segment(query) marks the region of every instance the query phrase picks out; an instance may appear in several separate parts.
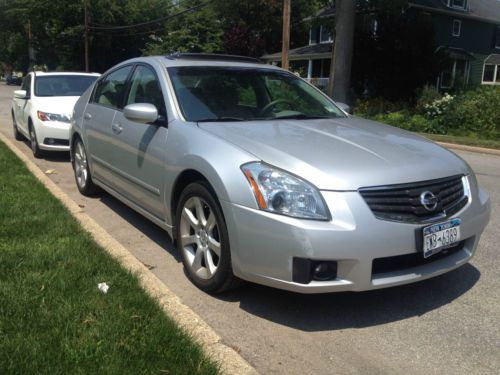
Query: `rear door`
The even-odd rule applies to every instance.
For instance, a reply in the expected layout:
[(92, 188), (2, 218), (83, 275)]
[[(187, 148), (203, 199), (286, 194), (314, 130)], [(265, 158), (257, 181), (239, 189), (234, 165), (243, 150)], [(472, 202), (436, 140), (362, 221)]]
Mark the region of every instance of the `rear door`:
[(114, 134), (115, 156), (115, 165), (117, 169), (117, 185), (120, 193), (153, 215), (163, 220), (165, 216), (162, 191), (165, 165), (165, 150), (168, 131), (166, 124), (166, 110), (164, 96), (156, 73), (153, 67), (145, 64), (138, 64), (133, 73), (130, 80), (129, 89), (124, 101), (124, 106), (135, 103), (150, 103), (156, 106), (159, 116), (159, 120), (152, 124), (143, 124), (131, 121), (124, 116), (122, 111), (117, 111), (114, 121), (114, 127), (120, 131)]
[(117, 110), (120, 106), (124, 95), (127, 79), (131, 72), (133, 67), (132, 65), (128, 65), (119, 68), (109, 73), (97, 82), (83, 116), (84, 127), (86, 131), (87, 139), (87, 147), (92, 168), (93, 177), (111, 188), (116, 189), (115, 177), (116, 175), (116, 169), (113, 159), (113, 150), (116, 145), (115, 133), (113, 129), (114, 120)]

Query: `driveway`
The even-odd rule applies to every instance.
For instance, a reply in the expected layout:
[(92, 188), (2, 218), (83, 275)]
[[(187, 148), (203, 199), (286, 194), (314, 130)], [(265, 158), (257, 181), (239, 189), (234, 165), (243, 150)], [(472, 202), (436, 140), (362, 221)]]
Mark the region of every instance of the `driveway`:
[[(491, 221), (481, 240), (477, 254), (471, 263), (445, 275), (412, 285), (370, 292), (321, 295), (300, 295), (249, 284), (239, 290), (217, 297), (206, 295), (190, 284), (184, 276), (181, 263), (166, 233), (115, 199), (107, 195), (93, 199), (85, 198), (77, 192), (67, 154), (54, 155), (34, 162), (44, 171), (52, 169), (57, 173), (48, 175), (57, 184), (94, 219), (127, 248), (188, 305), (219, 333), (225, 342), (234, 348), (262, 374), (444, 374), (500, 374), (500, 173), (500, 157), (466, 152), (456, 152), (468, 161), (476, 172), (481, 185), (490, 192), (492, 200), (492, 214)], [(11, 136), (10, 101), (14, 88), (0, 83), (0, 131)], [(28, 144), (24, 142), (15, 143), (26, 154), (32, 156)]]

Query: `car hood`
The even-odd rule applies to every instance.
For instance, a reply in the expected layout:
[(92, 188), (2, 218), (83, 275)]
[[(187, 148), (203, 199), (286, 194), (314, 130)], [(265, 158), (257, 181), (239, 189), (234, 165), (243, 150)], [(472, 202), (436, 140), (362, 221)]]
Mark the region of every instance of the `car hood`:
[(57, 114), (62, 114), (70, 116), (72, 115), (73, 109), (76, 102), (79, 98), (79, 96), (65, 96), (63, 97), (36, 97), (35, 101), (37, 109), (45, 112)]
[(225, 140), (254, 155), (256, 159), (283, 169), (301, 177), (323, 190), (356, 190), (363, 187), (412, 182), (470, 173), (467, 164), (455, 154), (432, 142), (403, 130), (376, 122), (354, 117), (349, 118), (313, 120), (288, 120), (206, 123), (198, 123), (199, 127)]

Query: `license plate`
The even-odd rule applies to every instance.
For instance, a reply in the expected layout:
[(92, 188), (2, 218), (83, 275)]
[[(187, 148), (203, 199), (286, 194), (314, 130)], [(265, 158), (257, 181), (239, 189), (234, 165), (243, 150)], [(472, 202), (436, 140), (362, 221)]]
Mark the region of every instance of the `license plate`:
[(431, 225), (423, 228), (423, 256), (426, 258), (438, 253), (445, 248), (449, 247), (460, 241), (460, 227), (461, 221), (458, 217), (449, 221), (442, 223)]

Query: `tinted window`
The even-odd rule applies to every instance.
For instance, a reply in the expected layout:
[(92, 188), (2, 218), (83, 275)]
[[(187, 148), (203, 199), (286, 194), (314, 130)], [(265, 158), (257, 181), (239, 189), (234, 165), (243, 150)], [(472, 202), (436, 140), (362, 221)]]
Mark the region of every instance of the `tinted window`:
[(162, 116), (166, 116), (165, 104), (161, 88), (157, 79), (157, 78), (152, 69), (142, 65), (139, 65), (136, 69), (131, 80), (130, 91), (127, 99), (126, 104), (141, 103), (149, 103), (155, 105), (158, 111), (158, 114)]
[(62, 75), (51, 75), (49, 76), (37, 76), (35, 79), (35, 96), (47, 97), (56, 96), (81, 96), (86, 89), (98, 78), (94, 76)]
[(27, 75), (24, 79), (22, 84), (21, 89), (26, 91), (28, 95), (30, 95), (31, 79), (31, 75)]
[(170, 74), (178, 101), (185, 118), (189, 121), (228, 120), (265, 120), (295, 117), (306, 118), (317, 118), (344, 117), (343, 113), (329, 100), (314, 88), (293, 74), (267, 69), (243, 68), (208, 67), (177, 67), (168, 69)]
[(105, 77), (98, 83), (94, 97), (94, 102), (110, 107), (115, 108), (119, 108), (121, 101), (125, 88), (125, 82), (132, 68), (131, 66), (126, 66), (115, 71), (111, 73)]

